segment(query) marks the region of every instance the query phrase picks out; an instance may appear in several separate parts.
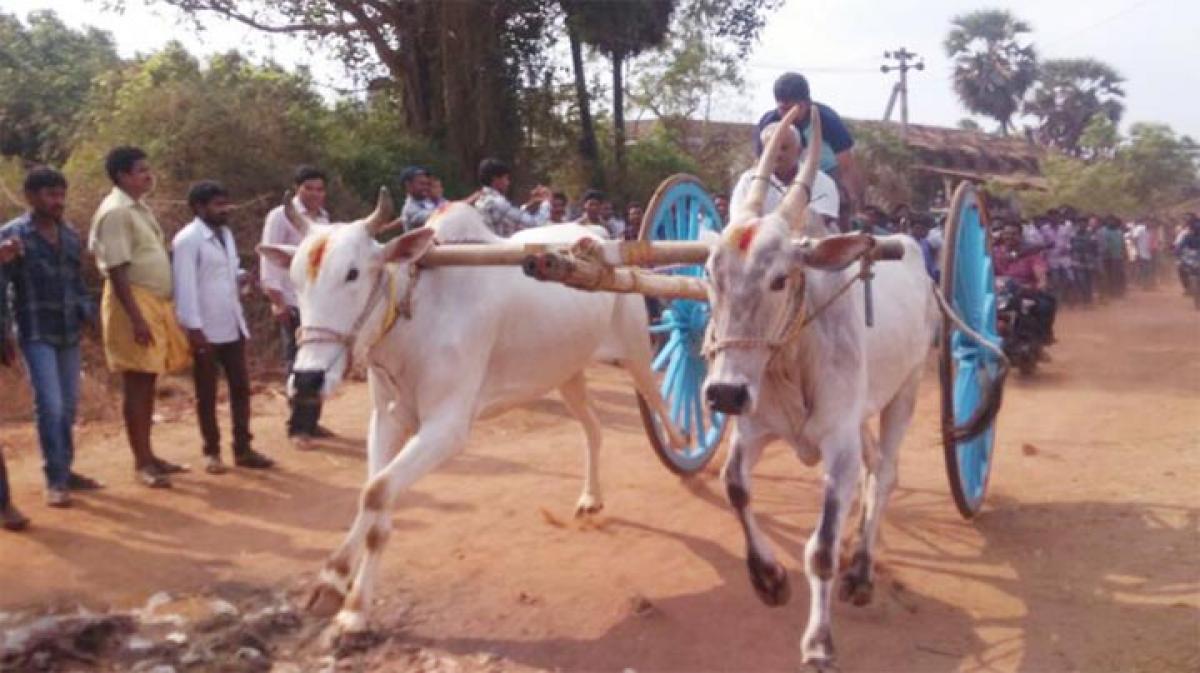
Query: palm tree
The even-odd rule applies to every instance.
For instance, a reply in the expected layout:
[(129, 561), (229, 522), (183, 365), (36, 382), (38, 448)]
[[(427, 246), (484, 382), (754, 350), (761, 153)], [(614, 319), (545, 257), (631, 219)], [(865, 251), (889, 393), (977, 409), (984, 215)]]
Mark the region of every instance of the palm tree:
[(1109, 65), (1092, 58), (1052, 60), (1041, 64), (1037, 81), (1029, 98), (1024, 105), (1024, 112), (1039, 119), (1038, 137), (1041, 142), (1075, 156), (1080, 154), (1080, 140), (1088, 125), (1096, 115), (1101, 115), (1116, 124), (1125, 110), (1121, 100), (1125, 95), (1121, 84), (1124, 80), (1118, 72)]
[(944, 42), (945, 53), (954, 60), (954, 88), (960, 100), (969, 111), (996, 119), (1003, 134), (1007, 135), (1015, 115), (1026, 92), (1035, 80), (1037, 72), (1036, 53), (1031, 45), (1021, 43), (1020, 37), (1031, 32), (1031, 26), (1005, 10), (980, 10), (955, 17), (952, 21), (952, 28)]

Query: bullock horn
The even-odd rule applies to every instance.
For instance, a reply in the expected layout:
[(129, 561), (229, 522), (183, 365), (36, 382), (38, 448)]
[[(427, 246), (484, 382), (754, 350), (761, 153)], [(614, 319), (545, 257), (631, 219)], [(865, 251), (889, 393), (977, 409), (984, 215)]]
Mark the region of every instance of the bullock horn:
[(808, 206), (816, 173), (820, 163), (822, 147), (822, 133), (820, 116), (817, 104), (813, 102), (810, 107), (810, 126), (811, 130), (806, 159), (794, 183), (785, 196), (780, 206), (779, 211), (795, 232), (803, 229), (805, 212)]
[(314, 227), (315, 223), (305, 214), (294, 207), (293, 203), (295, 194), (292, 190), (287, 190), (284, 195), (283, 202), (284, 214), (294, 227), (298, 230), (302, 237), (307, 235)]
[(389, 191), (386, 187), (381, 187), (378, 194), (377, 203), (375, 209), (365, 220), (366, 228), (372, 233), (376, 233), (385, 225), (392, 221), (394, 213), (394, 203)]
[(793, 106), (786, 114), (762, 151), (748, 193), (733, 221), (740, 222), (762, 216), (767, 191), (783, 138), (781, 131), (791, 126), (799, 114), (799, 106)]

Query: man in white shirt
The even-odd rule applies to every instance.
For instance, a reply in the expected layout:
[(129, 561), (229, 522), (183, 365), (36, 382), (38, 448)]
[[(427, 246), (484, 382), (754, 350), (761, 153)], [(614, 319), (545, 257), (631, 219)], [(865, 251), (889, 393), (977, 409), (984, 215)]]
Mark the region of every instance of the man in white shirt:
[[(800, 167), (799, 162), (802, 151), (802, 145), (799, 133), (794, 127), (788, 127), (783, 131), (786, 135), (782, 141), (764, 203), (764, 214), (774, 211), (780, 204), (787, 190), (798, 175)], [(825, 226), (833, 232), (839, 231), (837, 224), (840, 202), (837, 186), (834, 181), (819, 169), (815, 176), (809, 208), (823, 218)], [(753, 168), (743, 172), (734, 188), (730, 200), (731, 217), (736, 217), (749, 193), (755, 172)], [(764, 147), (768, 144), (772, 136), (782, 126), (778, 121), (765, 126), (760, 135)]]
[[(260, 256), (260, 283), (272, 306), (272, 312), (279, 323), (286, 367), (289, 377), (297, 351), (296, 331), (301, 324), (297, 296), (289, 275), (289, 270), (264, 256)], [(329, 223), (330, 219), (324, 208), (326, 197), (326, 175), (318, 169), (310, 166), (302, 166), (296, 170), (294, 181), (296, 195), (292, 205), (315, 222)], [(332, 436), (331, 432), (319, 425), (321, 407), (319, 398), (307, 400), (290, 400), (291, 412), (287, 425), (287, 432), (296, 448), (305, 449), (310, 447), (312, 439)], [(272, 210), (266, 217), (261, 243), (269, 245), (299, 245), (303, 237), (287, 218), (282, 205)]]
[(1127, 237), (1133, 247), (1135, 272), (1142, 289), (1151, 289), (1153, 278), (1151, 239), (1149, 228), (1144, 218), (1139, 218), (1132, 222)]
[(226, 471), (220, 457), (220, 435), (216, 415), (218, 367), (224, 370), (228, 386), (233, 429), (233, 453), (236, 466), (258, 469), (270, 468), (274, 461), (252, 449), (249, 426), (250, 404), (250, 385), (244, 345), (249, 335), (239, 298), (240, 269), (236, 245), (227, 223), (232, 206), (225, 188), (215, 181), (203, 181), (192, 185), (188, 195), (188, 203), (196, 217), (177, 233), (173, 241), (172, 267), (176, 316), (187, 334), (192, 352), (197, 414), (199, 419), (207, 472), (220, 475)]

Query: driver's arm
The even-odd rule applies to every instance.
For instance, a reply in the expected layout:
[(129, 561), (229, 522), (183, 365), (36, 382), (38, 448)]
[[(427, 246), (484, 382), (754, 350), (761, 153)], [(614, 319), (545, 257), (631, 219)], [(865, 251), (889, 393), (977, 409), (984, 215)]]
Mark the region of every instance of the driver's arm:
[(848, 149), (836, 155), (838, 166), (838, 173), (846, 187), (851, 201), (851, 212), (855, 212), (864, 203), (865, 191), (865, 185), (852, 149)]

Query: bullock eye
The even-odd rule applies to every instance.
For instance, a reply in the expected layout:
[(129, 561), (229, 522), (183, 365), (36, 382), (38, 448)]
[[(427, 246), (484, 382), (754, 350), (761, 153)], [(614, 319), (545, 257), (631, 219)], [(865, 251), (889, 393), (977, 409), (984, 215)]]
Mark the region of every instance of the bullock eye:
[(355, 281), (358, 277), (359, 273), (356, 268), (351, 268), (347, 274), (346, 278), (346, 282), (351, 282)]
[(772, 281), (769, 287), (770, 291), (779, 291), (783, 290), (786, 285), (787, 279), (787, 275), (777, 275)]

